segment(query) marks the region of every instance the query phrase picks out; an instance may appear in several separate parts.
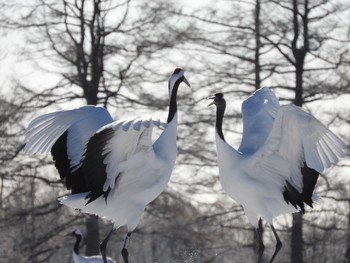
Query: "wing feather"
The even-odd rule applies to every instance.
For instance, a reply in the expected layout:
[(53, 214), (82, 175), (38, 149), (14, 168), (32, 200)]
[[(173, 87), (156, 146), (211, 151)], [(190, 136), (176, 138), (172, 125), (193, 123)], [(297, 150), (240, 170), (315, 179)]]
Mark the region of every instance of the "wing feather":
[(91, 136), (98, 129), (107, 123), (112, 121), (110, 114), (104, 108), (92, 106), (85, 106), (80, 108), (71, 110), (54, 112), (42, 115), (31, 121), (26, 131), (25, 146), (23, 152), (30, 154), (44, 154), (49, 152), (56, 141), (65, 131), (73, 125), (78, 122), (84, 126), (82, 131), (76, 136), (81, 136), (81, 133), (87, 133), (92, 132)]
[(276, 115), (280, 107), (278, 99), (273, 91), (272, 91), (267, 87), (262, 87), (246, 99), (242, 104), (243, 131), (243, 135), (239, 150), (239, 151), (245, 154), (249, 154), (256, 151), (264, 143), (270, 132)]
[(334, 134), (317, 119), (302, 109), (294, 105), (289, 105), (280, 107), (269, 135), (262, 147), (256, 151), (252, 157), (257, 165), (261, 166), (262, 170), (274, 170), (274, 172), (265, 173), (271, 177), (266, 179), (272, 181), (277, 180), (283, 184), (288, 181), (301, 193), (303, 185), (303, 178), (300, 170), (306, 161), (307, 166), (321, 173), (345, 155), (346, 145)]
[(83, 154), (84, 148), (89, 138), (99, 129), (108, 123), (112, 123), (112, 118), (106, 109), (100, 107), (88, 106), (83, 107), (71, 110), (55, 112), (43, 115), (38, 117), (31, 122), (28, 127), (26, 133), (24, 152), (30, 154), (43, 154), (51, 151), (52, 155), (61, 178), (66, 180), (66, 184), (67, 188), (72, 190), (73, 193), (81, 192), (86, 190), (84, 179), (80, 172), (78, 171)]
[[(127, 171), (136, 167), (144, 165), (148, 155), (152, 150), (152, 131), (154, 127), (158, 127), (162, 128), (166, 126), (166, 123), (161, 121), (157, 118), (150, 116), (138, 116), (136, 117), (122, 119), (105, 126), (98, 131), (89, 141), (85, 150), (82, 166), (83, 172), (87, 182), (92, 182), (87, 186), (90, 193), (88, 198), (90, 198), (88, 202), (92, 202), (103, 194), (106, 199), (110, 190), (117, 188), (116, 183), (121, 175), (130, 177), (135, 176), (133, 173), (124, 173)], [(136, 178), (126, 178), (131, 182)], [(98, 171), (91, 168), (98, 167)]]
[(74, 121), (76, 116), (69, 114), (65, 114), (61, 112), (52, 113), (46, 114), (35, 119), (30, 123), (26, 131), (26, 134), (24, 152), (30, 154), (41, 154), (48, 153), (55, 142), (69, 127)]

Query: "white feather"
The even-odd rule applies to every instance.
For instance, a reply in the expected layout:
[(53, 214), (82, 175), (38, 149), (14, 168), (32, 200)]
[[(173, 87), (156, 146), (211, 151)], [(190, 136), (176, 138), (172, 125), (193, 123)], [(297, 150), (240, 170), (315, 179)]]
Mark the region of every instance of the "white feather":
[[(133, 230), (136, 226), (144, 210), (144, 206), (154, 199), (161, 193), (168, 183), (177, 154), (176, 145), (176, 128), (172, 137), (165, 135), (171, 133), (167, 130), (173, 130), (176, 125), (177, 121), (175, 120), (168, 125), (157, 118), (150, 116), (139, 116), (120, 120), (103, 127), (96, 133), (100, 133), (106, 129), (114, 129), (114, 136), (108, 141), (104, 142), (105, 146), (103, 150), (104, 159), (103, 161), (107, 166), (106, 170), (107, 178), (103, 186), (104, 191), (111, 187), (111, 190), (106, 201), (102, 196), (87, 205), (85, 197), (89, 193), (78, 194), (67, 196), (60, 199), (63, 204), (80, 210), (85, 213), (94, 214), (113, 222), (117, 228), (122, 225), (127, 225), (129, 230)], [(165, 136), (164, 141), (166, 141), (166, 155), (160, 156), (155, 152), (152, 143), (152, 129), (155, 127), (165, 128), (157, 141), (161, 140)], [(168, 157), (167, 161), (163, 160)]]
[[(86, 108), (44, 115), (34, 120), (29, 126), (26, 141), (25, 152), (30, 153), (44, 153), (48, 152), (57, 139), (68, 129), (68, 154), (74, 169), (79, 169), (79, 173), (63, 174), (62, 177), (69, 177), (72, 191), (76, 193), (59, 199), (61, 203), (80, 210), (85, 213), (94, 214), (113, 222), (115, 228), (126, 225), (128, 229), (128, 234), (125, 240), (123, 251), (127, 248), (127, 241), (131, 233), (136, 227), (147, 204), (153, 200), (165, 189), (170, 178), (177, 154), (176, 136), (177, 132), (177, 111), (176, 96), (181, 81), (190, 86), (182, 69), (176, 68), (169, 80), (170, 103), (168, 116), (166, 124), (159, 119), (151, 116), (139, 116), (120, 120), (112, 123), (109, 119), (103, 125), (95, 118), (90, 117), (90, 109)], [(164, 129), (157, 140), (152, 145), (152, 131), (155, 126)], [(61, 162), (57, 170), (65, 172), (65, 158), (57, 158)], [(84, 177), (82, 178), (72, 177), (77, 175)]]
[(44, 154), (49, 152), (56, 141), (68, 129), (67, 144), (67, 152), (71, 167), (75, 167), (78, 166), (82, 157), (85, 145), (88, 139), (99, 129), (106, 124), (112, 122), (112, 118), (106, 109), (101, 107), (89, 106), (84, 106), (77, 109), (55, 112), (39, 116), (30, 123), (26, 131), (25, 146), (23, 151), (28, 154)]
[(231, 147), (216, 134), (217, 149), (221, 183), (224, 189), (233, 199), (242, 204), (251, 223), (256, 227), (259, 217), (263, 217), (271, 225), (272, 218), (283, 213), (296, 212), (295, 208), (285, 202), (282, 193), (287, 181), (291, 184), (301, 193), (303, 186), (302, 174), (300, 170), (304, 162), (310, 167), (321, 173), (345, 155), (346, 145), (316, 118), (302, 109), (293, 105), (279, 106), (277, 98), (267, 87), (258, 90), (244, 102), (242, 107), (244, 128), (242, 142), (238, 151)]

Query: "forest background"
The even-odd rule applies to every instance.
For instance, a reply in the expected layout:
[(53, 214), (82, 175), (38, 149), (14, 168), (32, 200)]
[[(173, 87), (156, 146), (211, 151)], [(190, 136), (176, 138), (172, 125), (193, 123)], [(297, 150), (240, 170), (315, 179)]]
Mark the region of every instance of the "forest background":
[[(202, 263), (253, 262), (257, 260), (255, 231), (248, 222), (241, 207), (224, 194), (218, 180), (214, 135), (215, 109), (207, 107), (207, 97), (218, 92), (224, 92), (228, 104), (224, 127), (227, 139), (234, 147), (239, 145), (242, 128), (240, 107), (243, 99), (260, 86), (268, 85), (278, 94), (282, 104), (293, 103), (311, 112), (348, 144), (350, 140), (350, 2), (343, 0), (230, 0), (204, 1), (200, 4), (175, 1), (109, 0), (50, 0), (8, 1), (0, 0), (0, 8), (0, 193), (0, 262), (72, 262), (71, 252), (74, 240), (64, 235), (75, 229), (81, 229), (86, 235), (86, 254), (98, 254), (98, 236), (103, 238), (111, 228), (110, 224), (95, 217), (87, 216), (60, 205), (56, 199), (68, 193), (54, 168), (50, 156), (28, 157), (21, 152), (26, 127), (31, 119), (41, 114), (57, 110), (69, 109), (89, 104), (106, 106), (115, 119), (144, 113), (166, 117), (168, 101), (167, 80), (175, 67), (182, 67), (193, 89), (179, 88), (179, 118), (178, 141), (179, 153), (171, 181), (165, 192), (148, 206), (140, 224), (132, 238), (129, 249), (131, 262), (198, 262)], [(275, 261), (284, 263), (321, 262), (350, 262), (350, 200), (349, 155), (337, 165), (320, 176), (316, 192), (323, 199), (312, 209), (308, 209), (305, 215), (296, 214), (277, 217), (275, 224), (285, 245)], [(108, 255), (120, 261), (120, 251), (126, 229), (120, 229), (109, 243)], [(264, 236), (267, 247), (265, 254), (270, 255), (275, 247), (270, 229), (266, 227)]]

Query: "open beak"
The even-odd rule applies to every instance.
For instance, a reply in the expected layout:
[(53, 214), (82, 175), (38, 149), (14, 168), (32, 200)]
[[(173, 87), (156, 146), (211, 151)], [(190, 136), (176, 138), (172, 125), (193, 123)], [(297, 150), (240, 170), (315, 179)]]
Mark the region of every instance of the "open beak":
[(208, 107), (215, 104), (215, 100), (214, 102), (215, 96), (210, 96), (212, 97), (208, 97), (207, 100), (213, 99), (211, 100), (213, 100), (209, 105), (208, 103)]
[(183, 81), (187, 86), (191, 88), (191, 86), (189, 82), (188, 81), (184, 75), (183, 77)]

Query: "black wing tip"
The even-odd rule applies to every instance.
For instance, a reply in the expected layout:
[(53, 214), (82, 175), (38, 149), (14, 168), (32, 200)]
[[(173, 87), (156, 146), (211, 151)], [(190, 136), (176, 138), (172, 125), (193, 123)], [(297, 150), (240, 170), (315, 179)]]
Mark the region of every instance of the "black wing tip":
[(305, 209), (304, 202), (302, 199), (302, 195), (292, 186), (291, 186), (289, 182), (287, 180), (283, 193), (283, 197), (285, 201), (288, 205), (291, 204), (295, 209), (300, 210), (303, 214), (305, 213)]
[(308, 167), (306, 163), (304, 162), (300, 170), (301, 174), (303, 178), (303, 188), (301, 193), (287, 180), (284, 188), (283, 195), (285, 202), (294, 206), (295, 208), (300, 210), (304, 215), (305, 211), (305, 207), (304, 204), (308, 205), (309, 207), (313, 208), (314, 201), (312, 200), (313, 194), (319, 175), (317, 171), (313, 169)]
[(108, 187), (107, 191), (103, 192), (105, 191), (96, 192), (98, 193), (92, 191), (90, 192), (89, 193), (85, 198), (85, 199), (89, 199), (85, 205), (87, 205), (94, 201), (100, 197), (102, 196), (105, 201), (107, 206), (107, 199), (109, 194), (111, 190), (111, 189), (112, 188)]
[(111, 190), (111, 187), (108, 187), (107, 191), (103, 193), (103, 197), (105, 200), (107, 206), (107, 199), (109, 194)]
[(293, 205), (296, 209), (300, 210), (304, 214), (305, 212), (305, 208), (304, 204), (308, 205), (309, 207), (313, 208), (313, 204), (314, 202), (312, 199), (314, 187), (314, 184), (310, 185), (306, 185), (304, 184), (303, 190), (301, 193), (287, 181), (286, 180), (286, 185), (285, 185), (283, 193), (283, 197), (286, 203), (289, 204)]
[(84, 159), (82, 162), (81, 170), (84, 175), (85, 182), (88, 194), (84, 199), (88, 199), (86, 206), (100, 197), (103, 196), (107, 204), (107, 198), (111, 189), (109, 188), (105, 191), (103, 191), (103, 186), (107, 178), (106, 169), (107, 165), (103, 162), (105, 157), (107, 153), (103, 153), (105, 144), (114, 136), (115, 131), (111, 127), (94, 134), (89, 140), (86, 146), (84, 154)]
[(56, 141), (51, 148), (51, 154), (56, 168), (60, 176), (61, 180), (65, 180), (66, 182), (67, 188), (71, 186), (69, 185), (70, 169), (70, 161), (68, 157), (67, 150), (67, 141), (68, 131), (66, 130)]
[(54, 144), (51, 149), (51, 153), (56, 168), (59, 174), (61, 179), (65, 184), (67, 190), (71, 190), (72, 194), (87, 192), (87, 190), (85, 182), (84, 177), (80, 168), (79, 169), (79, 164), (71, 168), (71, 161), (68, 156), (67, 142), (68, 134), (68, 130), (66, 130), (57, 140)]
[(85, 205), (85, 206), (89, 204), (99, 198), (102, 194), (97, 194), (93, 192), (89, 192), (89, 194), (84, 198), (89, 200), (87, 202)]

